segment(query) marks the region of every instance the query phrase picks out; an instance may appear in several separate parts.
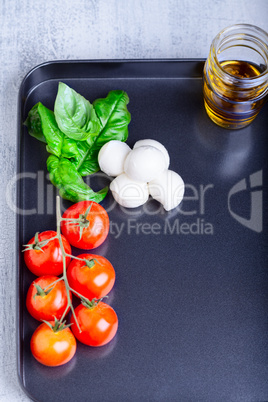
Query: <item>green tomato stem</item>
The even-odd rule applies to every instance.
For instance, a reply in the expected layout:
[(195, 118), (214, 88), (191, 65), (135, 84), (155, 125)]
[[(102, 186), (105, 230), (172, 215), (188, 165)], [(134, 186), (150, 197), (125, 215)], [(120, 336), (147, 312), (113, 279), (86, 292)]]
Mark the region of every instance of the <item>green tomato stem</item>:
[(79, 298), (84, 298), (82, 299), (89, 300), (87, 298), (75, 290), (71, 288), (69, 288), (72, 292), (76, 294)]
[(45, 291), (52, 286), (53, 286), (58, 282), (62, 280), (63, 280), (63, 276), (62, 276), (50, 284), (48, 285), (44, 288), (42, 289)]
[(61, 221), (65, 221), (80, 222), (81, 220), (81, 218), (62, 218), (61, 216)]
[(62, 323), (65, 316), (69, 308), (69, 303), (68, 303), (64, 312), (60, 320), (60, 323)]

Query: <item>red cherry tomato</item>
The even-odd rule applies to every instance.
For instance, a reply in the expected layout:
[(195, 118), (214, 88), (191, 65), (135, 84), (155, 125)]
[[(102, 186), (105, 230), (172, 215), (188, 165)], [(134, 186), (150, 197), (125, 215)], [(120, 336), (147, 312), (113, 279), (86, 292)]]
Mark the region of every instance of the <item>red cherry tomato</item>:
[(90, 300), (94, 298), (101, 298), (107, 295), (113, 287), (115, 280), (115, 271), (111, 263), (104, 257), (98, 255), (88, 254), (82, 254), (77, 257), (86, 260), (86, 262), (75, 259), (72, 260), (68, 267), (67, 273), (67, 277), (70, 287)]
[[(24, 253), (24, 259), (27, 266), (31, 272), (37, 276), (48, 275), (58, 275), (62, 274), (63, 270), (63, 260), (62, 253), (60, 247), (59, 240), (56, 238), (46, 243), (47, 240), (51, 238), (56, 236), (57, 233), (54, 231), (45, 231), (40, 233), (29, 241)], [(67, 254), (71, 254), (71, 246), (63, 235), (62, 238), (64, 249)], [(66, 256), (66, 267), (70, 262), (71, 258)], [(28, 245), (33, 245), (29, 247), (27, 247)]]
[[(32, 282), (29, 288), (26, 299), (26, 306), (30, 314), (36, 319), (40, 321), (44, 320), (49, 321), (53, 321), (55, 316), (58, 320), (62, 316), (66, 309), (68, 304), (68, 300), (65, 285), (63, 279), (50, 287), (48, 286), (60, 278), (51, 275), (47, 275), (38, 278)], [(71, 298), (71, 291), (70, 296)]]
[(96, 347), (104, 345), (111, 341), (114, 337), (117, 331), (118, 327), (118, 319), (116, 314), (112, 307), (103, 302), (99, 302), (98, 304), (93, 307), (89, 308), (81, 304), (75, 309), (75, 313), (81, 330), (80, 332), (75, 322), (74, 316), (72, 314), (71, 321), (72, 325), (71, 327), (74, 334), (77, 339), (81, 342), (87, 345)]
[[(85, 249), (92, 249), (101, 245), (107, 237), (109, 230), (109, 218), (107, 213), (103, 207), (97, 203), (90, 201), (81, 201), (68, 208), (61, 217), (68, 220), (63, 220), (61, 224), (62, 234), (66, 237), (70, 244), (78, 248)], [(80, 223), (78, 220), (80, 217)]]
[[(64, 364), (71, 360), (74, 355), (76, 351), (76, 340), (73, 334), (69, 328), (65, 328), (55, 333), (46, 323), (42, 323), (35, 331), (32, 336), (30, 344), (31, 351), (36, 360), (41, 363), (47, 366), (59, 366)], [(55, 323), (51, 323), (52, 326)]]

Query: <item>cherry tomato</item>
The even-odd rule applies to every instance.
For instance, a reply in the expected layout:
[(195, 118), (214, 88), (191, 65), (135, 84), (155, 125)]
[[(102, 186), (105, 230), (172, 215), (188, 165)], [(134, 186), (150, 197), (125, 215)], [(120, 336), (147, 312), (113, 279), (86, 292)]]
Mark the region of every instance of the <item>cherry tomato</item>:
[(90, 300), (94, 298), (101, 298), (107, 295), (113, 287), (115, 280), (115, 271), (112, 265), (105, 257), (91, 254), (82, 254), (77, 257), (86, 260), (85, 262), (80, 260), (74, 259), (71, 262), (68, 267), (67, 273), (67, 277), (70, 287)]
[[(55, 316), (58, 320), (62, 316), (65, 311), (68, 304), (68, 300), (65, 285), (63, 279), (50, 287), (48, 286), (60, 278), (51, 275), (47, 275), (38, 278), (32, 282), (29, 288), (26, 299), (26, 306), (30, 314), (36, 319), (40, 321), (45, 320), (49, 321), (54, 320)], [(70, 295), (71, 298), (71, 292)]]
[(81, 201), (68, 208), (61, 217), (68, 220), (62, 221), (61, 226), (63, 235), (66, 237), (70, 244), (78, 248), (85, 249), (92, 249), (101, 245), (107, 237), (109, 230), (109, 218), (107, 213), (104, 208), (97, 203), (90, 201)]
[(106, 344), (112, 340), (116, 333), (118, 328), (118, 319), (116, 314), (112, 307), (100, 301), (98, 304), (91, 307), (87, 307), (81, 303), (77, 308), (76, 306), (75, 312), (79, 326), (80, 325), (81, 333), (75, 322), (74, 316), (72, 314), (71, 321), (72, 325), (71, 328), (76, 338), (81, 342), (87, 345), (92, 346), (101, 346)]
[[(74, 355), (76, 351), (76, 340), (73, 334), (69, 328), (65, 327), (64, 329), (55, 332), (46, 323), (42, 323), (35, 331), (32, 336), (30, 343), (31, 351), (36, 360), (43, 364), (47, 366), (59, 366), (64, 364), (71, 360)], [(53, 325), (52, 321), (50, 324)]]
[[(57, 233), (54, 231), (45, 231), (35, 235), (26, 246), (26, 251), (24, 251), (24, 259), (27, 266), (31, 272), (37, 276), (48, 275), (58, 275), (62, 274), (63, 270), (63, 260), (62, 253), (60, 247), (59, 240), (56, 238), (48, 242), (45, 242), (49, 239), (56, 236)], [(63, 235), (62, 238), (64, 249), (67, 254), (71, 254), (71, 246)], [(66, 267), (70, 262), (71, 258), (66, 256)]]

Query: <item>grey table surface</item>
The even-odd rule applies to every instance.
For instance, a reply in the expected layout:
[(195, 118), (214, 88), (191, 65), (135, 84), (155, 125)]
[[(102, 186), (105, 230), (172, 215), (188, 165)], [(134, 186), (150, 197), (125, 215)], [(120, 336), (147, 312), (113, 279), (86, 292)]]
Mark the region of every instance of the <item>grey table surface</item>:
[[(260, 0), (185, 0), (84, 0), (77, 2), (66, 0), (58, 2), (50, 0), (43, 1), (23, 0), (0, 0), (1, 31), (0, 42), (1, 68), (0, 105), (1, 126), (0, 151), (1, 182), (3, 186), (1, 193), (1, 228), (0, 306), (0, 401), (16, 402), (29, 400), (19, 386), (16, 373), (15, 312), (15, 276), (16, 272), (15, 259), (15, 215), (8, 205), (15, 200), (15, 189), (12, 183), (16, 170), (17, 102), (20, 83), (27, 72), (36, 65), (48, 60), (95, 59), (195, 58), (207, 57), (211, 41), (218, 31), (231, 24), (242, 22), (256, 25), (268, 31), (268, 0)], [(239, 397), (234, 401), (243, 401)]]

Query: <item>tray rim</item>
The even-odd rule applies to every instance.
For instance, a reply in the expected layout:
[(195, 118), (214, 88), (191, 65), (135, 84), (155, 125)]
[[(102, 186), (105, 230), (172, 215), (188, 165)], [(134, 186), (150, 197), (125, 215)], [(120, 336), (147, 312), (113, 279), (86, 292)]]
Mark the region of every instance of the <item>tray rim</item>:
[[(23, 92), (25, 84), (38, 70), (44, 69), (54, 65), (57, 66), (61, 65), (66, 65), (71, 64), (76, 65), (89, 64), (87, 65), (102, 64), (102, 65), (109, 64), (113, 65), (118, 64), (153, 64), (157, 63), (162, 64), (166, 63), (170, 64), (172, 63), (176, 64), (187, 63), (205, 63), (206, 58), (162, 58), (141, 59), (137, 58), (131, 59), (122, 59), (76, 59), (64, 60), (66, 59), (51, 60), (40, 63), (30, 69), (24, 76), (21, 82), (19, 89), (19, 102)], [(38, 85), (34, 85), (27, 93), (26, 99), (32, 91)], [(201, 76), (199, 77), (192, 77), (195, 78), (202, 78)], [(90, 78), (89, 76), (84, 79)], [(104, 76), (99, 78), (105, 78)]]
[(40, 63), (30, 69), (24, 76), (21, 82), (20, 89), (21, 91), (21, 88), (25, 82), (30, 76), (33, 73), (37, 70), (41, 68), (49, 66), (53, 64), (57, 65), (58, 64), (84, 64), (82, 63), (94, 64), (101, 63), (99, 64), (112, 63), (110, 64), (123, 63), (125, 64), (130, 63), (142, 63), (140, 64), (149, 63), (170, 63), (193, 62), (205, 62), (206, 58), (151, 58), (141, 59), (137, 58), (129, 59), (122, 59), (72, 59), (68, 60), (64, 59), (50, 60)]

